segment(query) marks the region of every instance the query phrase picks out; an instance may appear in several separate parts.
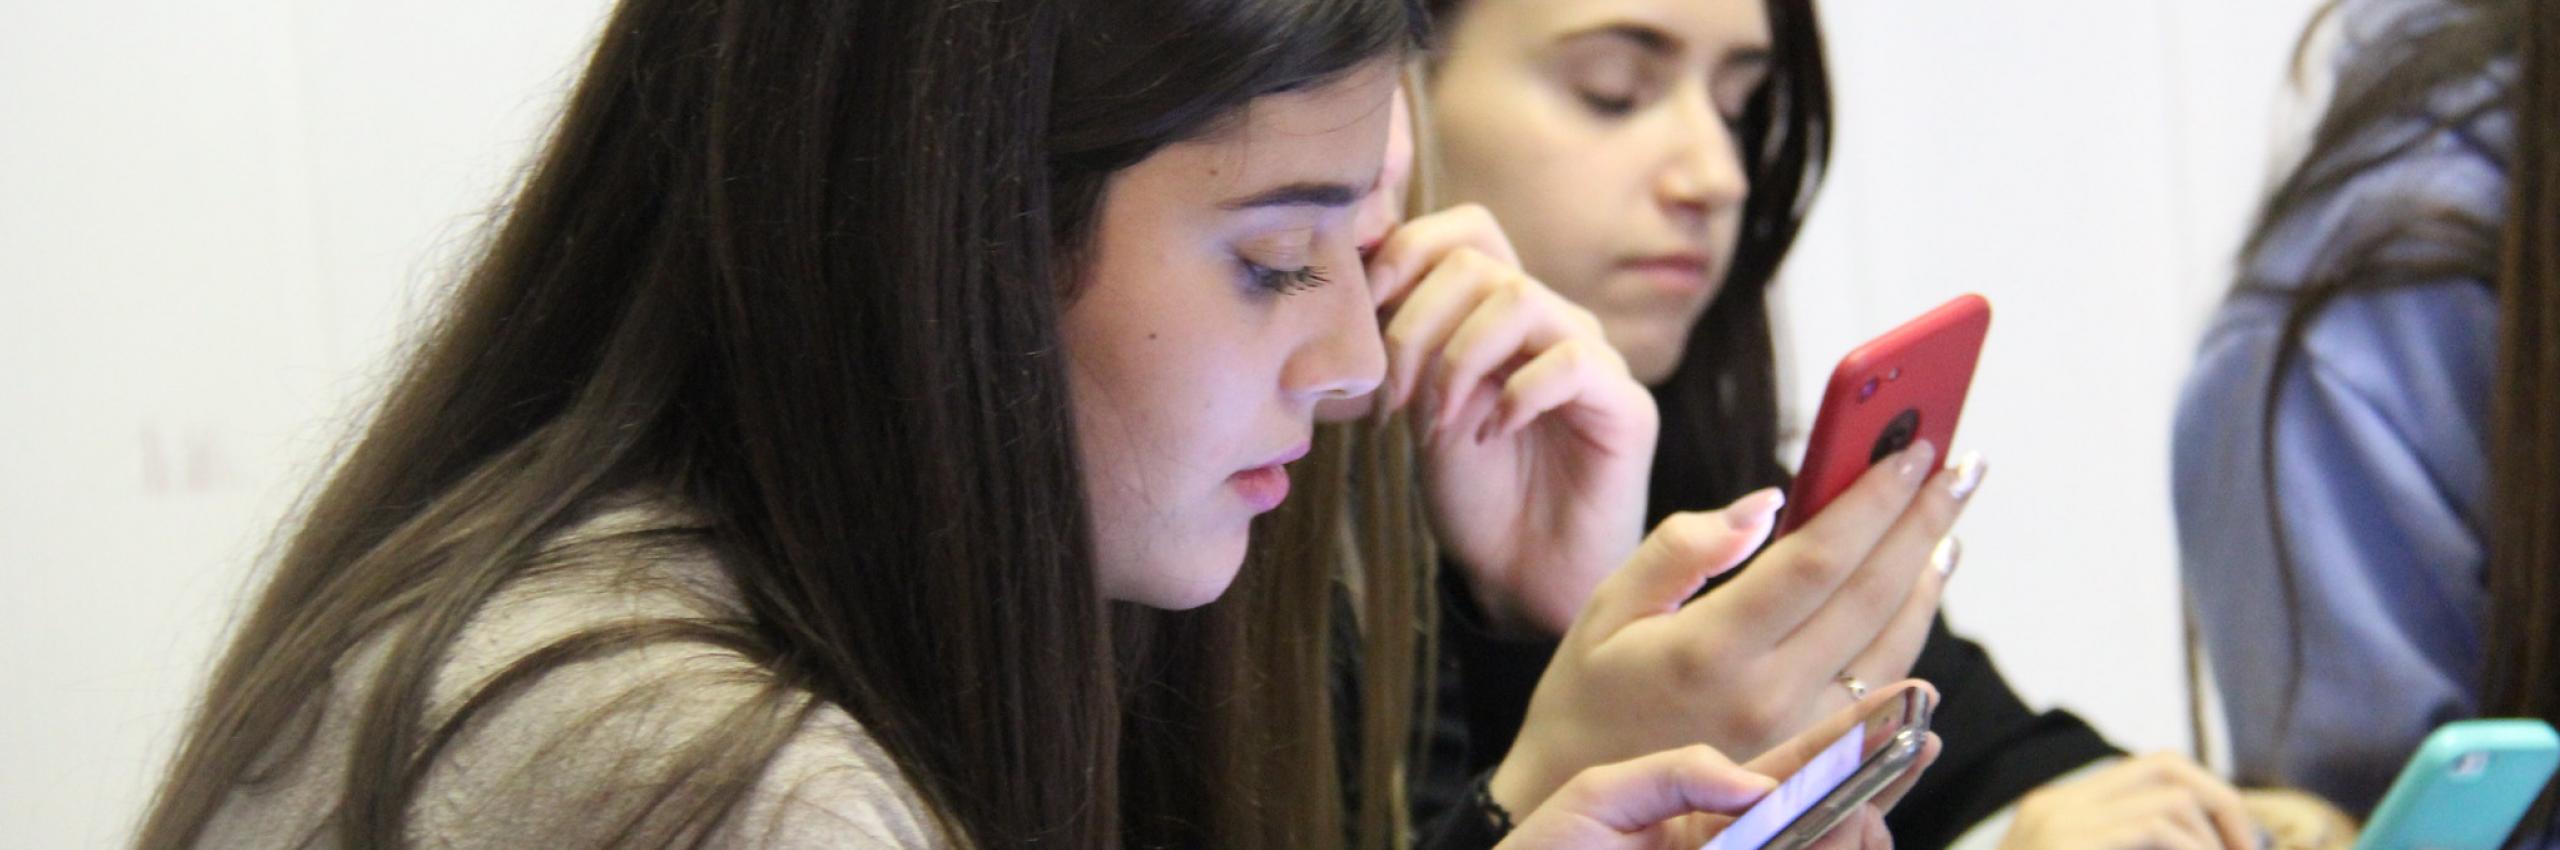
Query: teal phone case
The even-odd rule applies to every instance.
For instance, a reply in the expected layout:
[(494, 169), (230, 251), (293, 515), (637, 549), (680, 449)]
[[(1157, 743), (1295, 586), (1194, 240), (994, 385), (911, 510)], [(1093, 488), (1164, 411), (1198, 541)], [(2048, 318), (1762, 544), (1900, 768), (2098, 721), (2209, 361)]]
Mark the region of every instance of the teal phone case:
[(2361, 832), (2356, 850), (2498, 850), (2560, 763), (2560, 736), (2544, 721), (2527, 719), (2483, 719), (2448, 723), (2431, 734), (2399, 775)]

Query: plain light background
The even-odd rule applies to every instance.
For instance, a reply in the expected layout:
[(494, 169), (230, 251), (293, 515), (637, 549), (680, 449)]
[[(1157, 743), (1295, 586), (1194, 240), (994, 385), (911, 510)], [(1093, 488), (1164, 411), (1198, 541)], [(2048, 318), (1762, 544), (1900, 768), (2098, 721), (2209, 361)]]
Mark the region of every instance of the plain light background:
[[(284, 517), (362, 417), (390, 360), (454, 272), (546, 126), (605, 13), (602, 1), (401, 4), (271, 0), (12, 3), (0, 45), (0, 409), (0, 845), (102, 847), (126, 841), (195, 689)], [(1792, 405), (1809, 411), (1831, 361), (1853, 344), (1961, 291), (1990, 295), (1998, 315), (1958, 446), (1985, 450), (1994, 470), (1961, 529), (1968, 552), (1945, 603), (1957, 628), (1983, 641), (2030, 703), (2070, 706), (2134, 750), (2187, 747), (2167, 472), (2168, 421), (2177, 383), (2266, 171), (2295, 35), (2317, 0), (2167, 0), (2157, 3), (1835, 0), (1825, 7), (1841, 113), (1835, 171), (1781, 292)]]

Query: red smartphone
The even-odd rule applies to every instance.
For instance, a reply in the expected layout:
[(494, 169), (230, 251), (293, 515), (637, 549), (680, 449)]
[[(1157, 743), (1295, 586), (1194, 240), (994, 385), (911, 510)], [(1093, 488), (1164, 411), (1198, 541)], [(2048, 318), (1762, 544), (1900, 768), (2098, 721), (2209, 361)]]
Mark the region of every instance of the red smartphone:
[(1990, 323), (1990, 303), (1980, 295), (1966, 293), (1854, 349), (1840, 361), (1829, 382), (1777, 532), (1782, 535), (1801, 526), (1858, 479), (1869, 466), (1925, 437), (1943, 454), (1951, 443)]

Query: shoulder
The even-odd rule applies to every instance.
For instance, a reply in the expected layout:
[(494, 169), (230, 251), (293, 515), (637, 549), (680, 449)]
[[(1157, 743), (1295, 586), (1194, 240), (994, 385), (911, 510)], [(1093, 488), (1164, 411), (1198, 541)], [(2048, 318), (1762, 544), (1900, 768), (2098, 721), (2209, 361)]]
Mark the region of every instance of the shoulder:
[(534, 571), (494, 595), (472, 619), (439, 672), (428, 706), (428, 730), (449, 726), (452, 736), (432, 762), (412, 813), (412, 831), (430, 846), (492, 846), (617, 844), (645, 835), (706, 837), (713, 846), (945, 845), (927, 803), (883, 748), (845, 710), (782, 682), (743, 648), (753, 644), (737, 594), (711, 549), (684, 532), (680, 514), (646, 504), (602, 513), (555, 539)]

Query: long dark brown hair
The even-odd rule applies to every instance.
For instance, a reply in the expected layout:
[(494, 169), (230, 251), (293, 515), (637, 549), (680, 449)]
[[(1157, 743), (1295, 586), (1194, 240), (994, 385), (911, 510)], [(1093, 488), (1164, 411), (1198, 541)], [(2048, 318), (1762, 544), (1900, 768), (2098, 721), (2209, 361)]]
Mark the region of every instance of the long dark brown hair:
[[(2343, 184), (2447, 131), (2489, 145), (2471, 132), (2484, 118), (2503, 111), (2513, 119), (2513, 148), (2480, 152), (2504, 169), (2510, 188), (2503, 220), (2440, 205), (2359, 210), (2317, 248), (2317, 260), (2298, 280), (2239, 279), (2233, 296), (2284, 298), (2285, 313), (2263, 397), (2260, 474), (2265, 482), (2292, 671), (2279, 698), (2277, 737), (2287, 734), (2305, 669), (2298, 567), (2287, 539), (2275, 466), (2278, 411), (2309, 331), (2328, 307), (2352, 296), (2418, 287), (2487, 285), (2498, 295), (2500, 326), (2491, 392), (2485, 588), (2488, 603), (2481, 708), (2487, 716), (2534, 717), (2560, 724), (2560, 540), (2560, 355), (2560, 301), (2549, 287), (2560, 275), (2560, 181), (2552, 159), (2560, 144), (2560, 16), (2537, 0), (2446, 0), (2440, 13), (2402, 13), (2340, 73), (2335, 95), (2320, 119), (2303, 160), (2269, 195), (2243, 253), (2251, 256), (2268, 247), (2285, 223), (2332, 196)], [(2441, 106), (2448, 86), (2497, 85), (2498, 93), (2449, 111)], [(2515, 61), (2512, 83), (2491, 71), (2493, 64)]]
[[(1139, 813), (1226, 808), (1284, 820), (1304, 813), (1289, 799), (1263, 810), (1216, 796), (1235, 783), (1180, 785), (1166, 773), (1239, 720), (1151, 723), (1123, 706), (1148, 703), (1124, 679), (1192, 698), (1225, 647), (1149, 638), (1183, 628), (1179, 617), (1108, 608), (1098, 595), (1056, 324), (1108, 177), (1166, 145), (1208, 131), (1255, 97), (1319, 84), (1414, 43), (1420, 15), (1397, 0), (989, 0), (967, 3), (626, 0), (615, 10), (558, 126), (480, 259), (403, 369), (372, 423), (310, 503), (251, 613), (237, 630), (140, 832), (142, 848), (191, 847), (233, 791), (275, 779), (278, 764), (313, 753), (294, 731), (333, 687), (365, 694), (328, 840), (343, 846), (401, 846), (424, 773), (473, 714), (557, 666), (658, 641), (702, 642), (739, 652), (773, 674), (765, 695), (698, 740), (682, 742), (655, 803), (617, 833), (615, 843), (700, 844), (731, 814), (759, 771), (817, 704), (843, 706), (880, 742), (956, 837), (979, 846), (1104, 847), (1157, 832)], [(475, 610), (597, 501), (638, 487), (670, 494), (703, 520), (699, 535), (743, 593), (747, 616), (732, 622), (675, 621), (572, 636), (512, 664), (448, 718), (428, 715), (430, 678)], [(378, 675), (340, 683), (336, 666), (363, 645), (385, 646)], [(1197, 624), (1244, 618), (1240, 603), (1188, 615)], [(1253, 704), (1203, 710), (1251, 717)], [(1230, 816), (1200, 830), (1243, 831)]]

